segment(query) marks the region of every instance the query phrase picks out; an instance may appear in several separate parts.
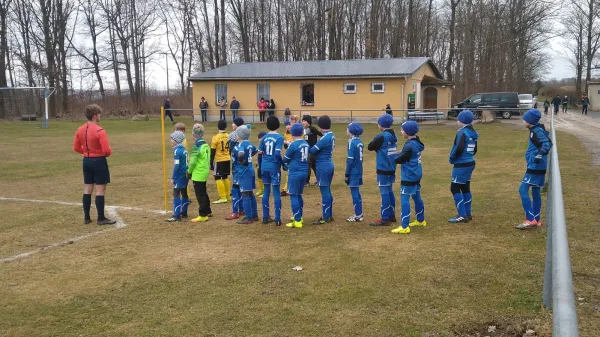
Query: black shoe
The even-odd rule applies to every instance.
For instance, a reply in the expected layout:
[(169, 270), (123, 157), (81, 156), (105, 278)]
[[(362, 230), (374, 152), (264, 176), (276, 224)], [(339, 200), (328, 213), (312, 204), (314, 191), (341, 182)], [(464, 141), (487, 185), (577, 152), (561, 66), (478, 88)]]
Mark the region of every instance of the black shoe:
[(97, 224), (100, 225), (109, 225), (116, 224), (116, 222), (117, 221), (106, 218), (103, 218), (105, 219), (99, 220), (98, 219)]
[(468, 215), (467, 218), (469, 221), (472, 221), (473, 219), (472, 215)]
[(282, 222), (280, 221), (275, 221), (275, 226), (281, 226), (282, 224)]
[(181, 221), (181, 217), (176, 217), (174, 216), (166, 220), (166, 222), (177, 222)]
[(328, 219), (326, 219), (320, 218), (320, 219), (313, 222), (312, 224), (315, 225), (319, 225), (332, 222), (334, 221), (333, 217), (332, 217)]
[(188, 218), (188, 214), (187, 213), (183, 213), (179, 216), (182, 218)]
[(85, 226), (86, 225), (91, 223), (91, 219), (89, 218), (85, 218), (84, 221)]
[(262, 220), (262, 224), (268, 224), (272, 222), (273, 222), (275, 221), (271, 218), (267, 218), (269, 219), (264, 219)]

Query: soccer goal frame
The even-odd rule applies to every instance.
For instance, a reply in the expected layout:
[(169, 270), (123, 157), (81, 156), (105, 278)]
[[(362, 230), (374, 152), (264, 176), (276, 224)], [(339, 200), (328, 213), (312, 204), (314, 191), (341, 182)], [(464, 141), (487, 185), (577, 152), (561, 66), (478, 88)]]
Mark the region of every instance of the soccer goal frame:
[(44, 89), (44, 113), (41, 126), (43, 128), (49, 128), (49, 99), (54, 92), (55, 92), (55, 88), (49, 87), (45, 87), (0, 87), (0, 91), (23, 90), (30, 90), (34, 89), (38, 90), (40, 89)]

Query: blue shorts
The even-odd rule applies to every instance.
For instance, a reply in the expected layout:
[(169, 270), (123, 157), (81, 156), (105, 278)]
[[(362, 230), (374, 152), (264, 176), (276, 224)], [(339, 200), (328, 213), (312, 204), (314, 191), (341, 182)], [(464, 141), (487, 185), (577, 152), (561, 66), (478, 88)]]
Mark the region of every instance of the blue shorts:
[(537, 187), (544, 187), (545, 185), (545, 174), (535, 174), (525, 173), (524, 177), (522, 181), (524, 183)]
[(387, 175), (377, 174), (377, 182), (378, 186), (389, 186), (394, 184), (395, 182), (395, 175)]
[(287, 192), (292, 195), (302, 195), (306, 182), (307, 174), (303, 174), (305, 175), (292, 175), (288, 176), (288, 188)]
[(320, 186), (330, 186), (333, 178), (334, 172), (334, 168), (332, 167), (327, 167), (321, 168), (317, 165), (316, 175), (317, 179), (317, 184)]
[(238, 172), (232, 172), (232, 185), (239, 185), (239, 177), (237, 173)]
[(175, 181), (173, 188), (187, 188), (188, 184), (188, 179), (184, 177), (176, 180)]
[(363, 183), (362, 176), (352, 176), (352, 174), (349, 178), (349, 182), (348, 186), (351, 187), (358, 187), (362, 185), (363, 185)]
[(400, 185), (400, 190), (401, 194), (409, 195), (413, 195), (418, 193), (419, 191), (420, 193), (421, 185), (419, 184), (411, 186)]
[(239, 183), (240, 191), (243, 192), (252, 192), (256, 187), (255, 176), (250, 176), (252, 177), (244, 177), (240, 179)]
[(475, 166), (471, 166), (469, 167), (462, 167), (458, 168), (454, 167), (452, 171), (452, 183), (462, 184), (466, 184), (467, 182), (471, 181), (473, 170), (474, 172)]
[(281, 181), (281, 172), (263, 171), (262, 174), (262, 178), (263, 184), (280, 185)]

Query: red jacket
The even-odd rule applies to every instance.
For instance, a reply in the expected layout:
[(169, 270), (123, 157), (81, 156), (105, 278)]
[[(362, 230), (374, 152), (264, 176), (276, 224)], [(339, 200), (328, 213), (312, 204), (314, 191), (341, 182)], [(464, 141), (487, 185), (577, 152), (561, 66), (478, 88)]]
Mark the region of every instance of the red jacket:
[(258, 107), (260, 111), (266, 111), (267, 107), (268, 107), (268, 103), (266, 101), (262, 102), (264, 101), (259, 101), (258, 103)]
[(84, 157), (107, 157), (111, 155), (112, 151), (105, 130), (95, 123), (89, 122), (79, 127), (75, 135), (73, 146), (74, 151), (83, 154)]

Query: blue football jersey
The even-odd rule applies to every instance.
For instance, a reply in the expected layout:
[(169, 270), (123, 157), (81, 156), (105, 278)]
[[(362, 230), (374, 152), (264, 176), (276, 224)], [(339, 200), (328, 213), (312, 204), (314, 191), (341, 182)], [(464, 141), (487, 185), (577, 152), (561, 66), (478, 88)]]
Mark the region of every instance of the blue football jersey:
[(304, 139), (298, 139), (291, 142), (283, 158), (283, 162), (288, 165), (288, 174), (290, 175), (299, 174), (306, 175), (308, 171), (308, 163), (309, 145)]
[(330, 131), (325, 131), (322, 136), (317, 143), (308, 151), (315, 156), (315, 160), (317, 165), (322, 164), (332, 164), (332, 155), (334, 150), (335, 144), (335, 139), (334, 134)]
[(281, 155), (281, 151), (283, 147), (284, 142), (284, 138), (282, 135), (275, 133), (268, 133), (261, 139), (258, 150), (263, 153), (262, 158), (261, 167), (261, 171), (280, 172), (282, 160)]

